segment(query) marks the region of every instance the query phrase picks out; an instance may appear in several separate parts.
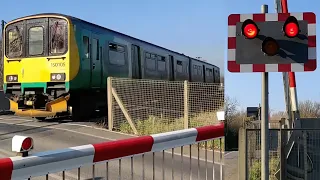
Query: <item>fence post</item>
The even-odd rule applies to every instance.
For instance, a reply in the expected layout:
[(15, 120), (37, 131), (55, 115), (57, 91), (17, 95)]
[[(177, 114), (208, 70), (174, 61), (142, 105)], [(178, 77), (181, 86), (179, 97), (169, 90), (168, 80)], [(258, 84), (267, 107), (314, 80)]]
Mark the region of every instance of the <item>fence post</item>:
[(112, 131), (113, 129), (113, 103), (112, 86), (112, 77), (108, 77), (107, 82), (107, 99), (108, 103), (107, 101), (108, 109), (108, 129)]
[(281, 125), (280, 130), (280, 145), (279, 143), (280, 149), (280, 180), (285, 180), (286, 178), (286, 156), (285, 151), (284, 149), (286, 144), (285, 142), (285, 138), (284, 134), (286, 133), (285, 129), (284, 131)]
[(245, 127), (241, 127), (239, 130), (239, 138), (238, 136), (239, 143), (239, 147), (238, 152), (239, 150), (238, 168), (238, 179), (241, 179), (246, 180), (248, 178), (247, 175), (247, 147), (247, 139), (246, 135), (247, 135), (246, 131), (247, 131)]
[(307, 144), (307, 131), (302, 131), (303, 137), (303, 148), (304, 146), (303, 150), (304, 154), (303, 152), (304, 156), (304, 180), (307, 180), (308, 178), (308, 156), (307, 151), (308, 153), (307, 149), (308, 151)]
[(188, 129), (189, 127), (189, 93), (188, 82), (186, 79), (184, 82), (184, 129)]

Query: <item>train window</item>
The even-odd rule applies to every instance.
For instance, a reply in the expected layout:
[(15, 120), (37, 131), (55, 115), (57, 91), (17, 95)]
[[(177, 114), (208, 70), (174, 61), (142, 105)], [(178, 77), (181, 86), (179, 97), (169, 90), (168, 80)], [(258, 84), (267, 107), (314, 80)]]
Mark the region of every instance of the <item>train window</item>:
[(206, 76), (212, 76), (212, 69), (208, 68), (206, 68)]
[(50, 26), (50, 53), (53, 54), (58, 54), (63, 53), (66, 51), (67, 37), (66, 31), (67, 27), (67, 24), (65, 20), (54, 20), (52, 24)]
[(156, 63), (154, 62), (157, 62), (153, 59), (150, 59), (146, 58), (146, 63), (147, 69), (151, 70), (155, 70), (156, 68)]
[(193, 68), (194, 74), (198, 74), (198, 72), (197, 65), (194, 65)]
[(124, 52), (125, 52), (125, 48), (123, 46), (112, 43), (109, 44), (109, 49), (113, 51)]
[(90, 49), (89, 48), (89, 38), (87, 36), (83, 36), (83, 49), (85, 58), (89, 58)]
[[(158, 70), (161, 71), (165, 71), (166, 69), (166, 62), (163, 60), (159, 60), (157, 61), (158, 65)], [(160, 57), (162, 56), (157, 56)]]
[(123, 46), (117, 45), (117, 51), (120, 52), (125, 52), (125, 48)]
[(99, 40), (94, 38), (92, 40), (92, 55), (93, 57), (92, 58), (96, 60), (99, 60)]
[(146, 52), (145, 54), (146, 58), (151, 58), (151, 54)]
[(28, 32), (29, 41), (28, 42), (29, 55), (38, 55), (43, 54), (44, 46), (44, 31), (43, 27), (31, 27)]
[(183, 72), (183, 68), (182, 61), (177, 60), (177, 72), (182, 73)]
[(163, 56), (162, 55), (161, 60), (165, 61), (167, 59)]
[(109, 59), (111, 64), (118, 65), (125, 65), (125, 55), (126, 55), (125, 51), (125, 47), (123, 46), (112, 43), (110, 43), (109, 46)]
[(163, 57), (158, 55), (157, 58), (158, 61), (161, 61), (163, 59), (160, 57)]
[(151, 58), (154, 59), (156, 59), (156, 55), (155, 54), (151, 54)]
[(8, 45), (7, 43), (8, 51), (8, 56), (11, 57), (17, 57), (22, 55), (23, 49), (23, 29), (21, 26), (19, 29), (17, 25), (16, 28), (8, 31)]

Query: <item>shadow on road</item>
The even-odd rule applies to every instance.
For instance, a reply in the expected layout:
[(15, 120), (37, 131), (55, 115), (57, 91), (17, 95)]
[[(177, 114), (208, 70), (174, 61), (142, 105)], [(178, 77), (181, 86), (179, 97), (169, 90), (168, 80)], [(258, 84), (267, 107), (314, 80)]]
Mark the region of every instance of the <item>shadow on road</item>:
[(10, 108), (10, 104), (9, 101), (6, 97), (3, 91), (0, 90), (0, 115), (3, 114), (9, 113), (7, 112)]

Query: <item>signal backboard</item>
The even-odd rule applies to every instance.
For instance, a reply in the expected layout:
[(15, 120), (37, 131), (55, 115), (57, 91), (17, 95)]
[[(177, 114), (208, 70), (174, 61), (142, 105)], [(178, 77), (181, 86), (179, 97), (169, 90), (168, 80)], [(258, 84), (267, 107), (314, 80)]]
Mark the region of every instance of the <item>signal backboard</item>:
[[(314, 13), (310, 12), (306, 12), (302, 13), (271, 13), (263, 14), (265, 13), (253, 14), (231, 14), (228, 18), (228, 68), (229, 72), (239, 73), (244, 72), (296, 72), (313, 71), (317, 68), (316, 57), (316, 17)], [(291, 15), (297, 20), (299, 28), (299, 36), (292, 38), (286, 37), (282, 29), (286, 21)], [(256, 24), (259, 30), (259, 35), (253, 39), (248, 39), (241, 35), (242, 25), (247, 19), (253, 20)], [(261, 45), (266, 37), (271, 37), (276, 40), (280, 47), (278, 55), (269, 56), (262, 52)]]

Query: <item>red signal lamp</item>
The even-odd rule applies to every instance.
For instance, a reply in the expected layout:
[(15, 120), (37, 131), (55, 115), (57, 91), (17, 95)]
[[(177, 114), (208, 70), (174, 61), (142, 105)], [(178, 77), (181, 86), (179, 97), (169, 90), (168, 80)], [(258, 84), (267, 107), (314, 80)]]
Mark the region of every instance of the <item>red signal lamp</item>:
[(296, 18), (292, 16), (291, 16), (289, 17), (288, 17), (284, 24), (283, 29), (283, 31), (285, 35), (286, 36), (290, 38), (292, 38), (296, 37), (299, 33), (300, 31), (298, 22)]
[(268, 37), (263, 41), (262, 46), (262, 50), (265, 54), (269, 56), (273, 56), (279, 53), (280, 47), (277, 41), (274, 39), (270, 37)]
[(28, 138), (24, 139), (22, 143), (22, 150), (27, 151), (28, 151), (32, 148), (33, 142), (32, 144), (32, 140), (29, 136)]
[(242, 27), (242, 33), (245, 37), (249, 39), (253, 39), (256, 38), (259, 32), (258, 26), (256, 24), (253, 20), (249, 19), (248, 19), (244, 21)]

